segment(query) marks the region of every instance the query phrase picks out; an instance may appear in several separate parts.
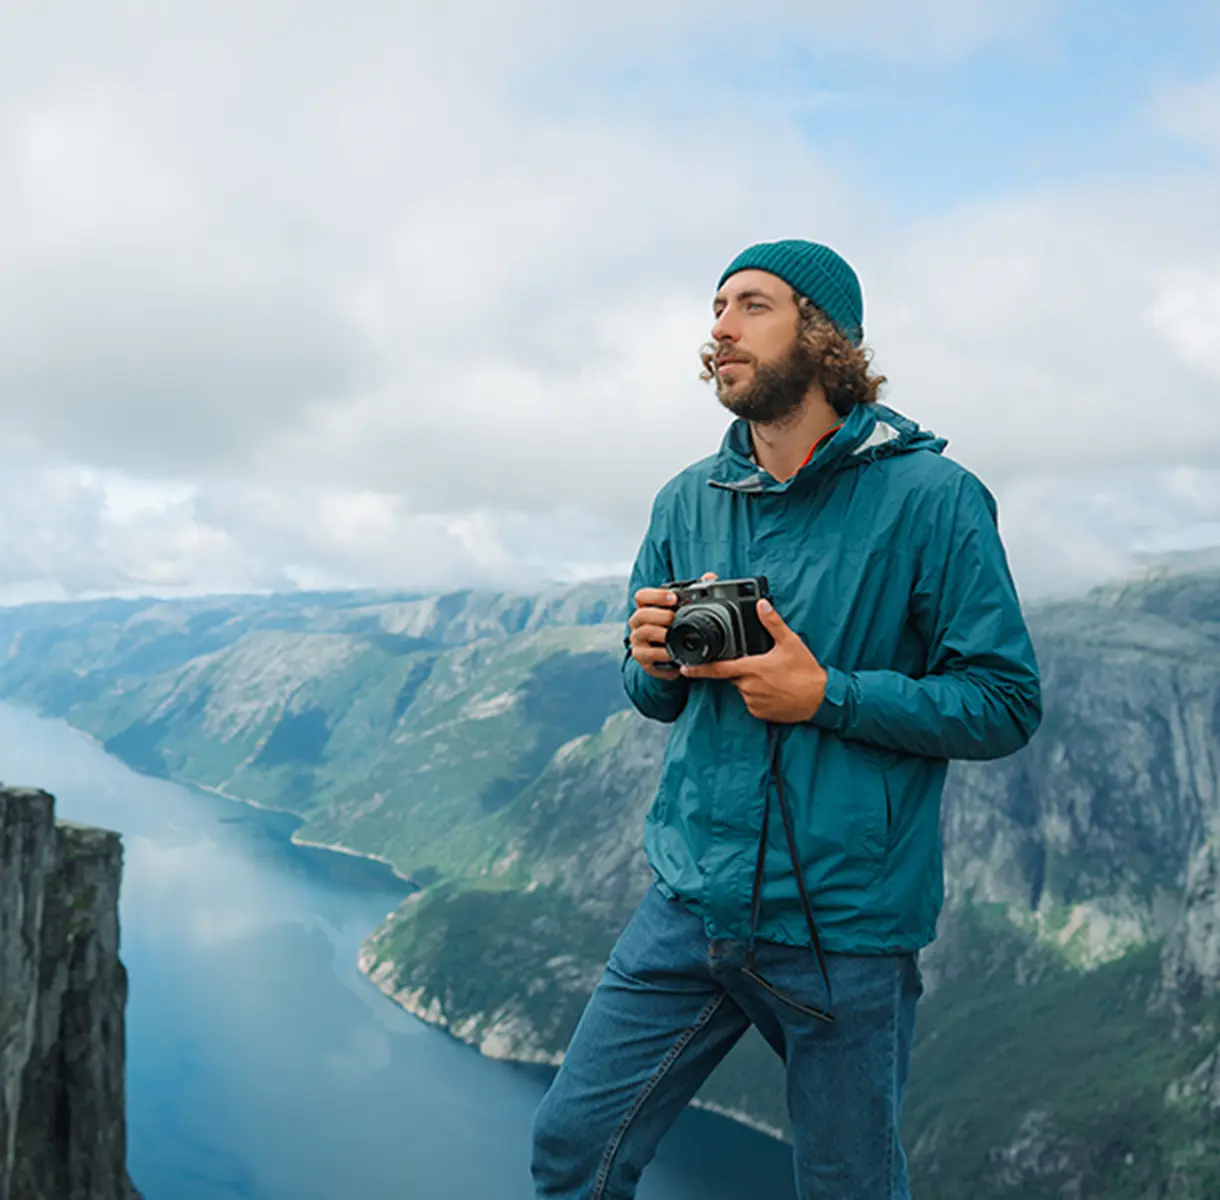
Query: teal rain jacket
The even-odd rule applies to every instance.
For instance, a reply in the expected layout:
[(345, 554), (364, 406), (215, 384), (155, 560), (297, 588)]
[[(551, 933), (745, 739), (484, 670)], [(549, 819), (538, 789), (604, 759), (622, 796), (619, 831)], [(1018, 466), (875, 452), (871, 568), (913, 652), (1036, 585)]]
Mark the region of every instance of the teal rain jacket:
[[(781, 483), (754, 462), (748, 422), (733, 420), (718, 453), (686, 469), (661, 488), (629, 584), (629, 608), (637, 589), (714, 572), (722, 579), (766, 575), (776, 610), (829, 673), (825, 701), (809, 722), (776, 725), (777, 766), (795, 827), (797, 850), (823, 949), (853, 954), (915, 951), (933, 939), (943, 897), (940, 804), (948, 759), (997, 759), (1025, 745), (1041, 722), (1041, 692), (1036, 660), (999, 534), (994, 498), (971, 473), (942, 455), (946, 443), (883, 405), (861, 405), (796, 475)], [(768, 723), (751, 715), (731, 681), (659, 680), (647, 675), (627, 651), (623, 666), (626, 693), (644, 716), (672, 724), (657, 792), (644, 829), (647, 854), (661, 890), (701, 913), (709, 938), (746, 938), (764, 803), (774, 802)], [(769, 823), (758, 937), (794, 945), (811, 943), (781, 822), (774, 815)]]

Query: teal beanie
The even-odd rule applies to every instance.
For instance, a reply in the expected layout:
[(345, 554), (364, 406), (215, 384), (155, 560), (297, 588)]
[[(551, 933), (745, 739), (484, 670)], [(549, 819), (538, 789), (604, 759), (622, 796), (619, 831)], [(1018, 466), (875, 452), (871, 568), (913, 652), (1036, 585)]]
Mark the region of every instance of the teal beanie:
[(760, 269), (781, 278), (823, 312), (855, 346), (863, 341), (863, 300), (858, 278), (848, 263), (826, 245), (792, 239), (753, 245), (740, 253), (727, 268), (717, 284), (717, 291), (729, 276), (744, 269)]

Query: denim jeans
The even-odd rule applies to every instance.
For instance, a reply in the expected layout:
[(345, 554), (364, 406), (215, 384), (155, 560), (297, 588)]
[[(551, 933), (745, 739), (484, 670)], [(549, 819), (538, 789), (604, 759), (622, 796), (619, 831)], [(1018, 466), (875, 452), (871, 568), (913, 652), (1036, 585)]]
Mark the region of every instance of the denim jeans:
[[(746, 947), (744, 941), (708, 941), (701, 919), (680, 902), (668, 899), (654, 886), (650, 887), (617, 943), (572, 1038), (564, 1061), (535, 1116), (532, 1173), (539, 1200), (630, 1200), (661, 1139), (721, 1059), (753, 1023), (786, 1064), (786, 1099), (794, 1133), (794, 1171), (800, 1200), (908, 1200), (907, 1167), (898, 1129), (921, 983), (915, 955), (865, 956), (826, 954), (835, 1024), (825, 1023), (794, 1008), (743, 973)], [(756, 970), (783, 995), (819, 1009), (827, 1004), (826, 986), (808, 948), (756, 943)]]

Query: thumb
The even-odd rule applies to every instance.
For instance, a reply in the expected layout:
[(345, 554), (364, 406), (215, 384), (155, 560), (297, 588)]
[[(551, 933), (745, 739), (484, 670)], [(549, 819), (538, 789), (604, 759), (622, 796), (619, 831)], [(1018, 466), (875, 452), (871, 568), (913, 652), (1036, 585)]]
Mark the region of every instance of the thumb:
[(762, 624), (772, 635), (777, 643), (795, 636), (792, 630), (782, 619), (768, 600), (760, 599), (757, 604), (757, 611)]

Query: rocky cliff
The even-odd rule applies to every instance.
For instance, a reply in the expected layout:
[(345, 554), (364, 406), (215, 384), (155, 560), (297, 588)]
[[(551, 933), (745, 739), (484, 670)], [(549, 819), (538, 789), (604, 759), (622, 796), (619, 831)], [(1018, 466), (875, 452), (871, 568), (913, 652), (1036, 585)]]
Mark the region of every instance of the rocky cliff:
[[(1220, 1197), (1220, 1146), (1208, 1133), (1220, 1112), (1220, 917), (1216, 881), (1220, 798), (1220, 576), (1213, 573), (1150, 580), (1030, 612), (1045, 682), (1047, 719), (1029, 748), (1001, 762), (953, 765), (944, 806), (947, 902), (939, 939), (923, 957), (927, 986), (907, 1117), (914, 1175), (923, 1194), (943, 1200), (968, 1197)], [(368, 941), (362, 961), (379, 985), (400, 1003), (493, 1055), (554, 1062), (601, 965), (610, 931), (619, 928), (647, 879), (637, 835), (655, 783), (667, 730), (624, 710), (558, 750), (539, 776), (472, 838), (464, 878), (429, 889)], [(781, 1133), (786, 1129), (782, 1084), (765, 1048), (748, 1041), (705, 1086), (699, 1100)], [(481, 955), (499, 964), (493, 986), (471, 987)]]
[[(0, 612), (0, 694), (64, 716), (135, 766), (299, 812), (302, 838), (384, 858), (423, 888), (367, 940), (360, 963), (388, 996), (492, 1056), (557, 1062), (611, 943), (649, 878), (639, 842), (668, 730), (629, 711), (619, 678), (624, 586), (614, 581), (530, 598), (494, 595), (275, 597), (34, 607)], [(918, 1194), (945, 1200), (982, 1196), (1213, 1200), (1220, 1195), (1220, 1146), (1215, 1138), (1220, 1052), (1217, 867), (1220, 826), (1220, 572), (1182, 570), (1029, 612), (1045, 682), (1046, 720), (1030, 747), (1002, 762), (953, 766), (944, 805), (947, 903), (938, 940), (924, 956), (927, 983), (905, 1120)], [(730, 1054), (698, 1100), (783, 1135), (787, 1123), (778, 1064), (756, 1037)]]
[(52, 797), (42, 791), (0, 787), (0, 1099), (0, 1200), (138, 1200), (125, 1166), (124, 1021), (127, 983), (118, 951), (118, 900), (121, 871), (121, 844), (116, 834), (55, 820)]

